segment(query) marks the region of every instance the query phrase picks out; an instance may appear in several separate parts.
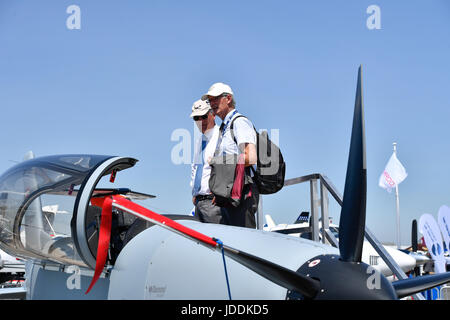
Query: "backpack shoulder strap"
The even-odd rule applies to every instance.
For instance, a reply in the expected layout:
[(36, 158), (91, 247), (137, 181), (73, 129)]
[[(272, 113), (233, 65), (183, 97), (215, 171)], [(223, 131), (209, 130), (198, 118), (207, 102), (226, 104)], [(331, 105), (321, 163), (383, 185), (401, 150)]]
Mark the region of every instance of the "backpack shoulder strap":
[(239, 115), (237, 116), (231, 121), (230, 126), (230, 133), (232, 138), (237, 145), (237, 141), (234, 134), (234, 121), (239, 118), (244, 117), (242, 118), (246, 118), (246, 117), (242, 115)]
[[(237, 141), (234, 135), (234, 130), (233, 132), (234, 125), (234, 121), (239, 118), (242, 117), (248, 119), (248, 118), (243, 115), (239, 115), (237, 116), (231, 121), (230, 126), (230, 130), (231, 136), (235, 143), (237, 144)], [(254, 130), (258, 137), (258, 133), (256, 129), (253, 124), (253, 126)]]

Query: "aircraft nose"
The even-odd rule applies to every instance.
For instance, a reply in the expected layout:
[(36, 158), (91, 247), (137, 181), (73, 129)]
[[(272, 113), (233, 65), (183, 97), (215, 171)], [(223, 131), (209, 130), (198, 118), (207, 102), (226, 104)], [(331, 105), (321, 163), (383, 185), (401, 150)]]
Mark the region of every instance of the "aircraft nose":
[(314, 299), (321, 300), (386, 300), (397, 299), (397, 295), (394, 289), (386, 277), (373, 267), (363, 263), (346, 262), (341, 260), (339, 255), (321, 255), (313, 258), (300, 267), (297, 272), (320, 281), (320, 285), (321, 289)]

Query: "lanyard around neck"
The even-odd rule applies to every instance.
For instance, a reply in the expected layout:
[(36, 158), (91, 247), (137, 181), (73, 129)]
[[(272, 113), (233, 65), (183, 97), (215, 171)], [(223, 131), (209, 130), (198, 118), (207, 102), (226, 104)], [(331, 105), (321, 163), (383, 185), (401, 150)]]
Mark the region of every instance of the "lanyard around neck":
[(225, 124), (222, 124), (221, 129), (221, 135), (223, 136), (226, 129), (233, 117), (237, 112), (237, 110), (235, 110), (231, 115), (229, 119), (227, 120)]

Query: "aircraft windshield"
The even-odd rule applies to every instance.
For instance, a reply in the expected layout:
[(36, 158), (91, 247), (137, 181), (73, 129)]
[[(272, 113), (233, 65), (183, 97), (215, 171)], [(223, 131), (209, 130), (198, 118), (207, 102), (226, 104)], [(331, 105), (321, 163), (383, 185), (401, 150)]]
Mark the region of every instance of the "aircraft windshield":
[(11, 254), (22, 257), (49, 260), (65, 264), (85, 266), (85, 264), (79, 256), (75, 247), (71, 233), (70, 223), (74, 212), (75, 199), (74, 190), (79, 189), (86, 177), (101, 163), (111, 157), (107, 156), (81, 155), (64, 155), (38, 158), (26, 161), (13, 167), (0, 177), (0, 247)]

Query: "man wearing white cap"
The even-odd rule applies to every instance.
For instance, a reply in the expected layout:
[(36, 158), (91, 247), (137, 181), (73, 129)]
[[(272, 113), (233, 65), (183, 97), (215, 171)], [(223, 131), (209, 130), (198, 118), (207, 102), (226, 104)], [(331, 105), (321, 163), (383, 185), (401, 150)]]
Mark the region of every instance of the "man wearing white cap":
[(195, 122), (201, 133), (195, 143), (194, 148), (194, 160), (192, 164), (191, 179), (192, 194), (195, 207), (195, 215), (200, 221), (210, 223), (223, 223), (222, 213), (223, 209), (212, 204), (213, 196), (209, 188), (209, 181), (211, 169), (207, 159), (213, 156), (215, 151), (219, 134), (219, 128), (215, 123), (215, 117), (208, 102), (201, 100), (197, 100), (192, 107), (192, 112), (190, 116)]
[[(220, 128), (219, 139), (216, 151), (216, 155), (231, 154), (244, 154), (246, 174), (250, 176), (250, 166), (257, 164), (257, 156), (256, 147), (257, 139), (254, 127), (251, 121), (237, 112), (234, 105), (236, 105), (233, 92), (230, 86), (220, 82), (212, 85), (206, 94), (202, 96), (202, 100), (209, 101), (212, 111), (223, 120)], [(256, 228), (255, 215), (258, 206), (259, 194), (254, 183), (246, 190), (244, 190), (244, 199), (238, 207), (229, 207), (225, 208), (227, 212), (225, 224), (252, 228)]]

